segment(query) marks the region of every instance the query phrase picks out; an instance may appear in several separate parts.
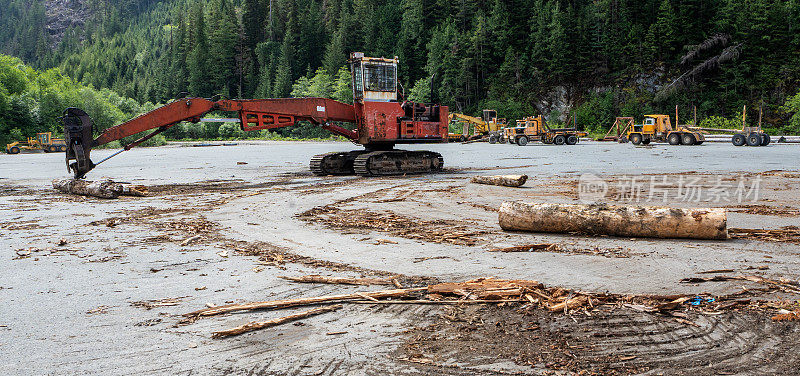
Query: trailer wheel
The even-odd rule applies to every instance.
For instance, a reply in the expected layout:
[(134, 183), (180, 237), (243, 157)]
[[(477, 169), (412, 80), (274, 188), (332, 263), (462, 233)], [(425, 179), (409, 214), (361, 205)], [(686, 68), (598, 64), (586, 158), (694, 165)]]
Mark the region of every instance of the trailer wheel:
[(693, 134), (689, 133), (685, 133), (687, 134), (683, 134), (682, 139), (683, 140), (681, 140), (684, 145), (694, 145), (696, 142), (696, 138)]
[(578, 143), (578, 137), (574, 135), (569, 135), (566, 139), (566, 144), (569, 145), (574, 145)]
[(760, 134), (753, 132), (748, 135), (746, 141), (748, 146), (760, 146), (762, 141)]
[(769, 135), (765, 133), (763, 133), (762, 135), (761, 133), (761, 138), (762, 138), (760, 146), (766, 146), (770, 144), (771, 140)]
[(57, 152), (59, 151), (59, 147), (54, 145), (51, 145), (47, 147), (47, 151), (51, 153)]
[(66, 152), (67, 150), (67, 149), (66, 145), (62, 145), (59, 147), (59, 151), (62, 152)]
[(746, 143), (746, 139), (744, 135), (742, 134), (734, 134), (732, 138), (732, 144), (735, 146), (742, 146)]
[(566, 138), (562, 135), (556, 135), (554, 138), (553, 143), (556, 145), (562, 145), (566, 143)]
[(500, 137), (498, 142), (501, 144), (506, 144), (508, 143), (508, 139), (505, 137)]
[(20, 149), (18, 147), (14, 146), (7, 150), (8, 154), (18, 154), (20, 153)]
[(681, 143), (681, 135), (678, 133), (670, 133), (668, 137), (668, 143), (671, 145), (680, 145)]
[(518, 146), (524, 146), (528, 144), (528, 139), (526, 136), (522, 136), (518, 138), (516, 142)]
[(490, 144), (494, 144), (498, 141), (496, 136), (492, 135), (489, 138), (489, 142)]
[(642, 136), (639, 134), (631, 134), (629, 138), (632, 144), (639, 146), (642, 142)]

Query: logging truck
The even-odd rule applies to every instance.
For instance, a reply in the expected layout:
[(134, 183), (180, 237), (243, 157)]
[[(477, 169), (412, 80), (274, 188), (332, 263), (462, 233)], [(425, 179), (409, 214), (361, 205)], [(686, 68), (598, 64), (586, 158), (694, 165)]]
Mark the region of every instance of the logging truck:
[(635, 145), (647, 145), (654, 141), (657, 142), (667, 142), (671, 145), (701, 145), (705, 140), (704, 135), (698, 131), (685, 127), (676, 124), (675, 128), (672, 127), (669, 115), (652, 114), (654, 115), (646, 115), (642, 124), (629, 127), (626, 135), (628, 140)]
[(517, 126), (504, 128), (502, 133), (498, 141), (501, 143), (511, 143), (520, 146), (525, 146), (531, 141), (539, 141), (546, 144), (565, 145), (574, 145), (579, 142), (579, 138), (588, 135), (584, 132), (578, 132), (576, 128), (563, 128), (553, 129), (548, 126), (541, 115), (534, 117), (527, 117), (521, 120), (516, 121)]

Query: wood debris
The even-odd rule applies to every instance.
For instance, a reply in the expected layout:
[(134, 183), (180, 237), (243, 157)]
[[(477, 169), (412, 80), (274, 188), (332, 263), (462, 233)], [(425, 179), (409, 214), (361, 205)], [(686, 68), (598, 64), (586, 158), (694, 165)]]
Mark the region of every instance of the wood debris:
[(609, 258), (630, 258), (632, 255), (630, 251), (622, 247), (606, 248), (595, 247), (591, 248), (567, 248), (557, 244), (547, 243), (541, 243), (539, 244), (529, 244), (525, 245), (490, 249), (489, 252), (501, 252), (505, 253), (516, 252), (552, 252), (573, 255), (584, 255), (599, 256)]
[(538, 244), (531, 244), (501, 248), (494, 248), (488, 251), (493, 252), (529, 252), (539, 250), (554, 251), (559, 249), (558, 245), (550, 243), (542, 243)]
[(774, 321), (800, 321), (800, 310), (796, 310), (796, 311), (776, 315), (771, 318)]
[(299, 313), (278, 318), (272, 320), (257, 322), (250, 322), (241, 326), (221, 331), (217, 331), (212, 334), (212, 338), (220, 338), (238, 335), (252, 331), (275, 326), (320, 314), (337, 310), (343, 307), (341, 305), (333, 305), (329, 306), (321, 307)]
[(337, 284), (360, 285), (394, 285), (394, 281), (389, 279), (358, 278), (327, 277), (319, 275), (306, 275), (308, 276), (296, 277), (278, 276), (280, 278), (295, 282), (304, 283), (314, 283)]
[(172, 306), (178, 305), (182, 300), (189, 296), (182, 296), (184, 297), (170, 298), (160, 299), (140, 301), (132, 302), (131, 305), (135, 307), (139, 307), (148, 310), (150, 310), (157, 307)]
[(401, 215), (391, 212), (376, 212), (364, 209), (345, 209), (339, 208), (334, 205), (327, 205), (312, 209), (296, 216), (304, 221), (320, 223), (330, 228), (339, 229), (352, 229), (377, 231), (404, 238), (439, 243), (447, 243), (456, 245), (473, 246), (480, 242), (489, 231), (480, 228), (480, 226), (462, 221), (446, 220), (427, 220), (419, 218)]
[(294, 299), (253, 302), (238, 304), (232, 304), (207, 308), (184, 314), (188, 321), (201, 317), (241, 311), (269, 309), (279, 309), (291, 307), (304, 306), (330, 302), (337, 302), (351, 300), (363, 300), (365, 295), (374, 298), (395, 298), (404, 297), (414, 292), (425, 290), (427, 288), (410, 288), (408, 289), (398, 289), (356, 293), (305, 298), (298, 298)]
[(528, 175), (497, 175), (493, 176), (476, 176), (471, 179), (471, 183), (494, 185), (512, 187), (519, 187), (525, 184), (528, 178)]
[(794, 226), (785, 226), (779, 229), (754, 229), (732, 228), (729, 229), (729, 236), (734, 239), (747, 239), (763, 241), (778, 242), (800, 243), (800, 227)]
[[(213, 306), (184, 314), (181, 323), (190, 323), (201, 317), (243, 311), (266, 309), (278, 309), (327, 303), (374, 304), (421, 304), (444, 305), (487, 304), (523, 304), (522, 309), (541, 308), (553, 313), (572, 315), (578, 313), (590, 315), (592, 311), (604, 307), (613, 309), (625, 307), (636, 311), (667, 316), (680, 323), (699, 327), (686, 312), (693, 311), (708, 315), (721, 314), (723, 310), (743, 308), (770, 308), (769, 303), (760, 302), (755, 304), (748, 299), (740, 299), (741, 293), (715, 297), (707, 294), (693, 295), (626, 295), (583, 292), (556, 287), (547, 287), (537, 281), (500, 279), (489, 277), (460, 282), (441, 283), (415, 288), (361, 292), (346, 294)], [(214, 333), (214, 337), (224, 337), (275, 325), (302, 317), (307, 313), (318, 311), (312, 310), (300, 314), (263, 322), (252, 322), (239, 327)], [(756, 276), (738, 276), (730, 279), (739, 279), (763, 283), (788, 292), (798, 288), (797, 282), (782, 280), (772, 280)], [(355, 282), (354, 279), (313, 276), (299, 278), (281, 277), (290, 280), (297, 280), (302, 282), (321, 281), (328, 283), (339, 281)], [(774, 320), (797, 320), (794, 315), (776, 316)], [(382, 282), (391, 284), (391, 279)], [(707, 278), (714, 280), (719, 276)]]
[(792, 293), (800, 294), (800, 282), (785, 279), (775, 280), (753, 275), (744, 275), (730, 276), (720, 275), (722, 276), (704, 277), (691, 277), (682, 279), (681, 282), (686, 283), (718, 282), (722, 281), (737, 280), (747, 281), (759, 283), (766, 285), (770, 288)]
[(111, 180), (90, 181), (75, 179), (57, 179), (52, 181), (53, 187), (62, 192), (78, 195), (109, 199), (114, 199), (120, 196), (148, 196), (148, 190), (146, 186), (123, 183), (118, 183)]

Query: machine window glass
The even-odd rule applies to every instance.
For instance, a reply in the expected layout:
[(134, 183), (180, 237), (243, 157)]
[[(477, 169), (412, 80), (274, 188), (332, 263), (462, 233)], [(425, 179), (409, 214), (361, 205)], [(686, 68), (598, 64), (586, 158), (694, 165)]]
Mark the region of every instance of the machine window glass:
[(364, 90), (369, 91), (392, 92), (396, 91), (396, 67), (392, 64), (379, 64), (372, 63), (368, 64), (364, 64)]
[(360, 63), (358, 64), (353, 64), (353, 83), (354, 95), (355, 99), (363, 99), (363, 82), (362, 67)]

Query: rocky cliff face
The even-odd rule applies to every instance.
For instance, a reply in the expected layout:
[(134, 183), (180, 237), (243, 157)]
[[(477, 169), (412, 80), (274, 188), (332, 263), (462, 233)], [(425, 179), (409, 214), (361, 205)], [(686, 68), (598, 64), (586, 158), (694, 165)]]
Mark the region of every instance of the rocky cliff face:
[(87, 3), (83, 0), (45, 0), (47, 22), (46, 23), (46, 29), (50, 37), (51, 46), (56, 46), (62, 39), (66, 31), (71, 27), (81, 27), (92, 17), (92, 12)]

